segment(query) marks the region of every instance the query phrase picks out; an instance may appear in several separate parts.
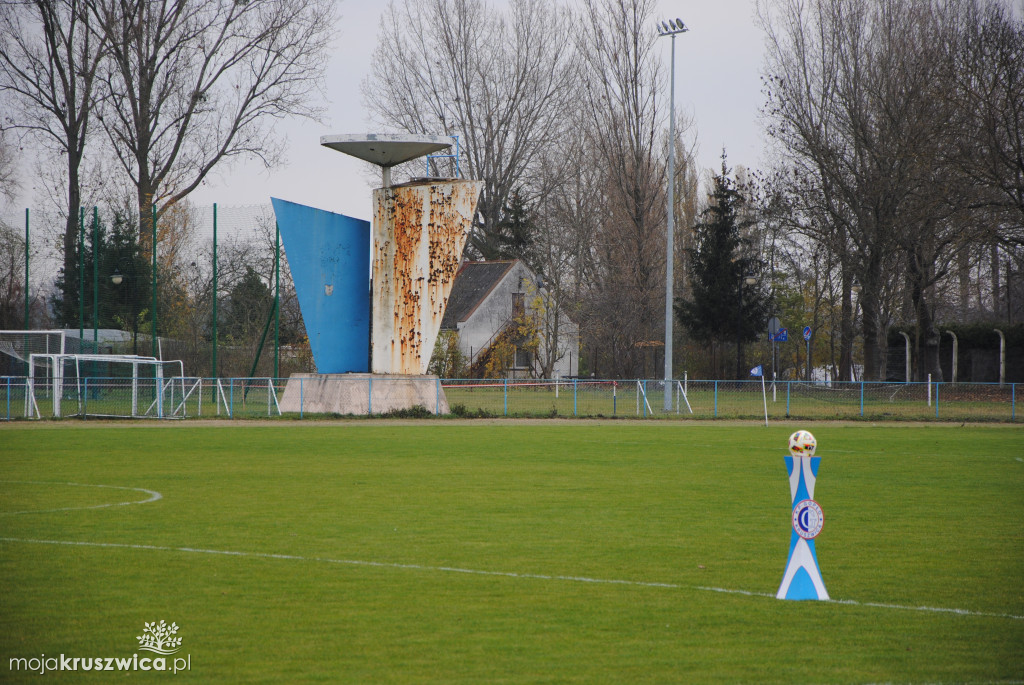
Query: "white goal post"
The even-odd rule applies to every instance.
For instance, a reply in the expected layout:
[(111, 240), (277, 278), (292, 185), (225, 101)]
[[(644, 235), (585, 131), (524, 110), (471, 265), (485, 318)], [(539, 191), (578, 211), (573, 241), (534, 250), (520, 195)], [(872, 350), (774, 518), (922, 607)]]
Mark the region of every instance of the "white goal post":
[(135, 355), (55, 354), (38, 353), (29, 355), (25, 414), (26, 418), (41, 418), (39, 400), (51, 400), (51, 416), (58, 417), (71, 415), (103, 417), (170, 418), (184, 415), (187, 399), (195, 391), (195, 382), (190, 390), (183, 373), (183, 363), (179, 360), (169, 361)]
[(30, 355), (35, 353), (52, 354), (64, 354), (68, 352), (66, 331), (60, 330), (0, 330), (0, 374), (9, 376), (22, 375), (13, 373), (12, 365), (28, 364)]

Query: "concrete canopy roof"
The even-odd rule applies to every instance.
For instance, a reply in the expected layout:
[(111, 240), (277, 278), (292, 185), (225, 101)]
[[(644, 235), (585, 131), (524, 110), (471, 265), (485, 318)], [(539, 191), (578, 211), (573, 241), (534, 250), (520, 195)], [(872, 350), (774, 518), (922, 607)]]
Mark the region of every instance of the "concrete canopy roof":
[(321, 145), (378, 165), (384, 167), (391, 167), (447, 148), (455, 144), (455, 140), (447, 136), (416, 134), (341, 134), (320, 137)]

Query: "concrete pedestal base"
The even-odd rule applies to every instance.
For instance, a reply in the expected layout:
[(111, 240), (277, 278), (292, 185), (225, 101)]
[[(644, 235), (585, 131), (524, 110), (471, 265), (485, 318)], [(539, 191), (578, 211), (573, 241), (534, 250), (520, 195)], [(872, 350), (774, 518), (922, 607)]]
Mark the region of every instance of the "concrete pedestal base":
[(298, 413), (354, 415), (379, 414), (421, 406), (434, 414), (449, 414), (450, 410), (443, 389), (437, 376), (426, 375), (344, 374), (291, 374), (279, 404), (282, 413)]

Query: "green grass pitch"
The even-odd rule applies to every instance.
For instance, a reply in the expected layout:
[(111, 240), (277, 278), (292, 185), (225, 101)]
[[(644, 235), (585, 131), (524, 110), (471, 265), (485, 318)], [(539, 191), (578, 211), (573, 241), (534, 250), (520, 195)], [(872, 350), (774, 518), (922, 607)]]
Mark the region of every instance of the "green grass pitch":
[[(106, 682), (120, 676), (167, 681), (171, 674), (54, 672), (44, 676), (11, 669), (11, 658), (144, 656), (137, 640), (146, 622), (176, 622), (190, 668), (172, 679), (213, 683), (647, 683), (688, 682), (945, 683), (1020, 682), (1024, 676), (1024, 430), (1008, 426), (685, 423), (430, 420), (421, 422), (239, 423), (146, 425), (119, 423), (14, 424), (0, 427), (0, 682)], [(787, 602), (774, 599), (787, 560), (791, 504), (783, 459), (788, 435), (801, 426), (816, 433), (822, 460), (815, 496), (827, 516), (816, 550), (832, 602)]]

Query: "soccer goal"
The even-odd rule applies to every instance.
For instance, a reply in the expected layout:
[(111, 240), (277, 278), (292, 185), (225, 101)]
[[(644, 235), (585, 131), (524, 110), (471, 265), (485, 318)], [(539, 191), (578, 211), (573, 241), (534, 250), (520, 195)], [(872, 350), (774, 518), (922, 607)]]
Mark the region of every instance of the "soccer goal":
[(26, 418), (74, 416), (145, 418), (174, 418), (185, 416), (188, 399), (201, 388), (201, 380), (184, 378), (181, 360), (167, 361), (135, 355), (55, 354), (37, 353), (28, 356), (28, 374), (26, 382), (25, 413)]
[(71, 351), (67, 348), (67, 340), (65, 332), (61, 330), (0, 330), (0, 376), (28, 376), (29, 356), (33, 354), (64, 354)]

